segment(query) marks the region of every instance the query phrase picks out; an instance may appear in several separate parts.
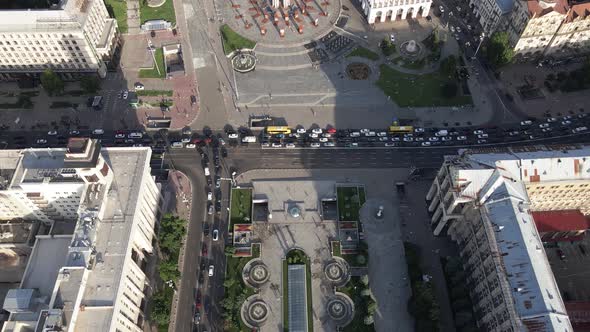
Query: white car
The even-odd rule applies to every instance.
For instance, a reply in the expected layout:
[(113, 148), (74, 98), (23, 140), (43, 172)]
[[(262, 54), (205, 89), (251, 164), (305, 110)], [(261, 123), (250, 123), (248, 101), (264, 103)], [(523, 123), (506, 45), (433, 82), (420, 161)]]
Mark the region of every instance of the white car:
[(386, 137), (387, 135), (387, 133), (385, 132), (379, 132), (378, 131), (377, 136), (382, 137)]
[(313, 138), (317, 138), (320, 136), (316, 133), (312, 133), (308, 135), (310, 136), (309, 137)]
[(457, 33), (461, 33), (461, 29), (459, 26), (457, 27), (456, 28)]
[(143, 136), (144, 135), (140, 132), (132, 132), (128, 134), (128, 138), (142, 138)]
[(262, 142), (261, 145), (261, 147), (270, 147), (270, 144), (267, 142)]
[(349, 135), (349, 137), (360, 137), (361, 133), (359, 132), (351, 132)]
[(376, 136), (376, 133), (372, 131), (365, 133), (365, 136), (368, 137), (372, 137)]
[(379, 137), (379, 141), (380, 141), (384, 142), (389, 141), (389, 138), (387, 137)]
[(562, 120), (561, 125), (566, 126), (568, 126), (572, 124), (572, 122), (568, 120), (564, 120), (566, 121), (563, 121)]
[(367, 133), (371, 130), (369, 129), (368, 129), (364, 128), (366, 129), (362, 129), (361, 128), (360, 133)]
[(472, 30), (472, 26), (471, 25), (467, 25), (467, 28), (470, 32)]
[(439, 9), (441, 13), (444, 13), (444, 7), (442, 5), (438, 7), (440, 8)]
[(208, 271), (208, 276), (211, 277), (214, 275), (214, 266), (212, 265), (210, 265)]
[(95, 135), (100, 135), (104, 134), (104, 130), (102, 129), (94, 129), (92, 133)]
[(81, 133), (77, 130), (71, 130), (69, 133), (70, 137), (71, 136), (79, 135)]
[(305, 128), (297, 128), (296, 132), (300, 134), (306, 133), (307, 132)]
[(318, 141), (323, 142), (328, 142), (328, 138), (322, 137), (318, 139), (320, 140)]
[(557, 118), (551, 117), (549, 118), (547, 118), (547, 122), (549, 123), (556, 122), (557, 120)]
[(52, 136), (53, 136), (57, 135), (57, 131), (53, 130), (52, 131), (48, 131), (47, 135)]
[(325, 144), (324, 142), (324, 147), (334, 147), (335, 145), (335, 143), (331, 142), (326, 142)]
[(479, 139), (481, 140), (477, 140), (478, 145), (479, 144), (483, 144), (487, 143), (487, 140), (483, 139)]
[(428, 142), (423, 142), (422, 141), (421, 146), (428, 147), (426, 146), (431, 146), (431, 142), (426, 141)]
[(520, 125), (525, 126), (531, 125), (532, 123), (532, 121), (530, 120), (525, 120), (527, 121), (522, 121), (521, 120)]
[(572, 132), (577, 133), (584, 132), (588, 130), (588, 128), (584, 126), (583, 127), (579, 127), (575, 128)]
[(216, 229), (214, 229), (212, 233), (212, 240), (214, 241), (218, 241), (219, 237), (219, 231)]
[(447, 137), (449, 136), (445, 137), (442, 137), (441, 140), (444, 141), (451, 141), (452, 139), (452, 137)]
[(393, 142), (398, 142), (402, 139), (398, 136), (394, 136), (396, 137), (392, 137), (391, 140)]
[(272, 143), (272, 147), (275, 148), (281, 148), (282, 146), (282, 144), (280, 143)]
[(385, 142), (385, 147), (394, 147), (398, 145), (398, 143), (392, 142), (387, 142), (386, 144)]
[(463, 141), (467, 140), (467, 137), (465, 136), (458, 136), (457, 139), (459, 141)]
[(429, 141), (434, 142), (434, 141), (438, 141), (440, 139), (437, 137), (431, 137), (430, 136)]
[(482, 130), (477, 130), (473, 131), (473, 134), (477, 135), (482, 134), (484, 134), (484, 131)]
[(395, 35), (394, 34), (390, 34), (390, 40), (392, 43), (395, 42)]
[(144, 85), (138, 82), (134, 84), (134, 86), (135, 90), (143, 90), (145, 89)]
[(128, 97), (128, 91), (124, 91), (123, 94), (123, 99), (127, 99)]
[(313, 148), (318, 148), (320, 147), (320, 143), (314, 142), (315, 143), (311, 143), (310, 146)]
[(314, 128), (313, 130), (312, 128), (312, 133), (319, 134), (320, 134), (324, 131), (320, 128)]
[(403, 140), (405, 142), (413, 142), (414, 139), (411, 137), (404, 137)]
[(520, 134), (520, 132), (518, 131), (511, 131), (510, 133), (509, 131), (509, 136), (516, 136)]
[(541, 131), (544, 133), (551, 132), (552, 130), (552, 128), (543, 128)]
[(455, 33), (455, 28), (452, 26), (450, 26), (450, 29), (452, 33)]
[(418, 128), (414, 128), (414, 132), (417, 133), (423, 133), (425, 131), (424, 128), (416, 127)]
[(210, 201), (212, 201), (213, 197), (213, 196), (212, 192), (208, 192), (207, 196), (207, 200)]
[(237, 139), (239, 137), (237, 133), (230, 133), (229, 135), (228, 133), (228, 138), (231, 139)]
[(457, 11), (460, 12), (461, 11), (461, 7), (460, 6), (456, 6)]
[(36, 142), (38, 144), (46, 144), (47, 142), (47, 140), (45, 139), (37, 139)]
[(476, 136), (480, 139), (483, 139), (488, 138), (488, 134), (484, 134), (486, 133), (478, 135)]
[(196, 144), (192, 143), (189, 143), (184, 146), (187, 148), (194, 149), (196, 148)]
[(287, 148), (294, 148), (296, 147), (294, 143), (288, 143), (284, 146)]
[(544, 124), (540, 124), (539, 127), (540, 128), (547, 128), (551, 125), (548, 123), (542, 123)]

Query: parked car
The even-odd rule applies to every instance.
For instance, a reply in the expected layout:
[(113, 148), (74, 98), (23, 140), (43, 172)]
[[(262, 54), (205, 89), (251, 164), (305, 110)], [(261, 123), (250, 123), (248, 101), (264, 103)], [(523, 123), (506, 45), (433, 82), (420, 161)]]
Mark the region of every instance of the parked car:
[(195, 105), (197, 102), (196, 96), (192, 95), (191, 94), (190, 100), (191, 98), (191, 105)]
[(314, 128), (313, 130), (312, 128), (312, 133), (316, 134), (320, 134), (324, 131), (320, 128)]
[(104, 130), (102, 129), (94, 129), (92, 133), (94, 135), (102, 135), (104, 134)]
[(521, 121), (520, 124), (522, 126), (527, 126), (532, 125), (532, 121), (530, 120), (524, 120), (526, 121)]
[(314, 142), (315, 143), (311, 143), (310, 145), (312, 148), (316, 148), (320, 147), (320, 143)]
[(47, 142), (47, 140), (45, 139), (37, 139), (36, 142), (38, 144), (46, 144)]
[(213, 241), (218, 241), (219, 237), (219, 231), (216, 229), (214, 229), (212, 233), (213, 234), (212, 237)]
[(209, 277), (212, 277), (214, 274), (214, 267), (215, 266), (211, 265), (209, 267), (208, 273)]
[[(142, 83), (138, 82), (137, 81), (134, 85), (135, 90), (144, 90), (145, 88), (145, 87)], [(124, 98), (126, 98), (125, 96)]]
[(57, 131), (53, 130), (52, 131), (48, 131), (47, 135), (52, 136), (53, 136), (57, 135)]

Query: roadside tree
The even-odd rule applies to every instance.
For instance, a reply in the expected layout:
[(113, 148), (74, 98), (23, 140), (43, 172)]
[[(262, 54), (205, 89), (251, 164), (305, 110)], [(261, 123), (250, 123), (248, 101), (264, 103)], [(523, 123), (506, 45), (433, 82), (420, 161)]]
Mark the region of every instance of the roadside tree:
[(58, 75), (50, 69), (46, 69), (41, 75), (40, 80), (43, 87), (50, 96), (52, 96), (63, 92), (64, 88), (64, 83)]

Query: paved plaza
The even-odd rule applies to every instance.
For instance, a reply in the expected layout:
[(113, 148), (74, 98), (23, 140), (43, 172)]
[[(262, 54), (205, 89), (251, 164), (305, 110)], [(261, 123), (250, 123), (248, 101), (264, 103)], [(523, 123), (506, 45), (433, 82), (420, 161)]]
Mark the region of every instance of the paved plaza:
[[(364, 209), (361, 213), (366, 239), (369, 244), (369, 276), (371, 288), (379, 307), (375, 315), (376, 331), (413, 331), (413, 321), (405, 309), (410, 293), (403, 250), (396, 194), (392, 189), (396, 180), (405, 179), (408, 173), (404, 168), (393, 170), (350, 170), (340, 171), (306, 170), (278, 170), (250, 171), (238, 176), (237, 181), (241, 184), (253, 183), (254, 187), (267, 188), (266, 198), (270, 201), (274, 199), (274, 205), (269, 204), (269, 209), (284, 210), (283, 201), (296, 202), (303, 207), (304, 219), (297, 221), (289, 221), (284, 212), (271, 212), (273, 216), (268, 226), (261, 223), (254, 233), (256, 238), (262, 239), (261, 258), (269, 268), (271, 274), (269, 285), (278, 285), (279, 287), (267, 287), (260, 292), (271, 308), (271, 314), (261, 331), (276, 331), (281, 325), (281, 259), (289, 249), (295, 247), (303, 249), (311, 259), (313, 316), (315, 330), (334, 331), (333, 322), (326, 316), (325, 303), (333, 295), (323, 271), (324, 263), (331, 259), (329, 240), (336, 238), (336, 224), (331, 221), (320, 221), (317, 212), (320, 199), (335, 194), (335, 183), (357, 183), (365, 185), (367, 196), (367, 202)], [(385, 218), (376, 223), (371, 217), (374, 206), (384, 206)]]

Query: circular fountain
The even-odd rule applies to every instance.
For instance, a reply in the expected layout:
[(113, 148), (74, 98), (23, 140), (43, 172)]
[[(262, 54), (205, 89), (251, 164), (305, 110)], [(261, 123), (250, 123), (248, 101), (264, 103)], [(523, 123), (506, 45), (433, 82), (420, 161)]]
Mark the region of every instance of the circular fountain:
[(345, 326), (349, 324), (352, 320), (354, 316), (354, 305), (353, 301), (349, 297), (342, 293), (336, 293), (335, 296), (328, 300), (326, 304), (326, 310), (330, 318), (335, 321), (338, 326)]

